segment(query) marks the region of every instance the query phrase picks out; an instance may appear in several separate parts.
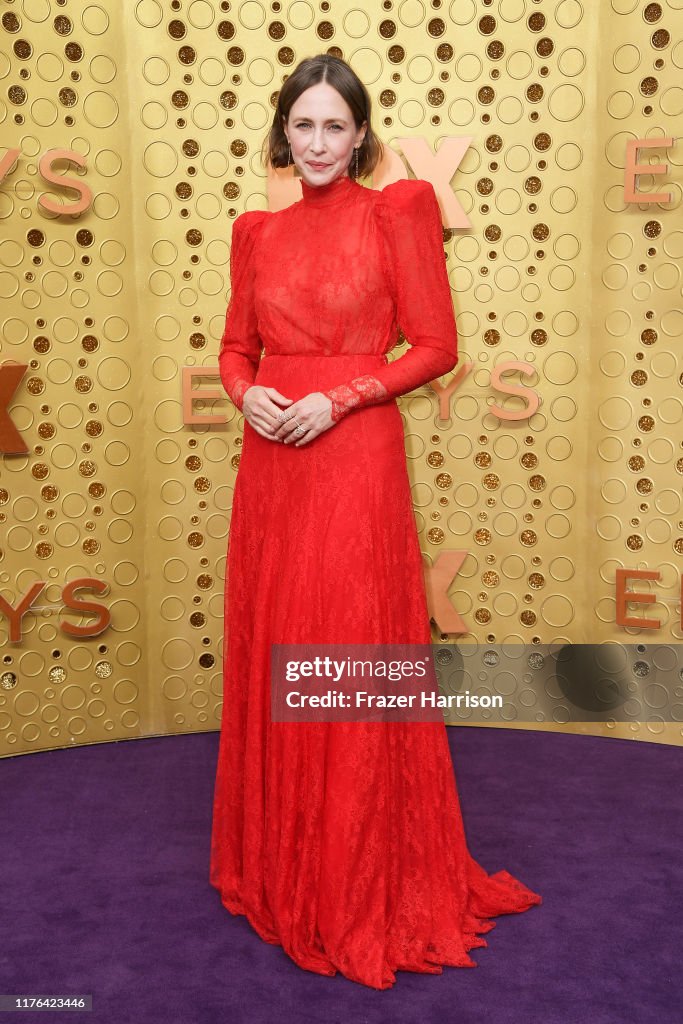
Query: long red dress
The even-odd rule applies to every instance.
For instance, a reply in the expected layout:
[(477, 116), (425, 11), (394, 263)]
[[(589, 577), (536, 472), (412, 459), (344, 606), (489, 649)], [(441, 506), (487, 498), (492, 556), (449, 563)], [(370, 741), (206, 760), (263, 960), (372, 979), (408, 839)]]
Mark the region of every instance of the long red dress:
[[(443, 965), (477, 967), (467, 951), (488, 944), (482, 936), (496, 925), (489, 917), (523, 911), (543, 900), (504, 869), (489, 876), (468, 852), (444, 722), (279, 722), (270, 720), (270, 643), (432, 643), (423, 572), (407, 471), (402, 418), (395, 398), (453, 369), (457, 359), (457, 334), (443, 248), (441, 216), (433, 186), (423, 180), (400, 180), (376, 192), (343, 175), (322, 186), (302, 185), (303, 198), (282, 211), (247, 211), (234, 221), (231, 254), (231, 295), (219, 357), (222, 384), (239, 409), (251, 383), (272, 386), (294, 401), (316, 390), (331, 395), (335, 426), (300, 447), (264, 438), (246, 422), (231, 516), (225, 605), (224, 696), (212, 826), (210, 882), (231, 914), (244, 914), (264, 941), (280, 945), (300, 967), (325, 975), (337, 974), (380, 990), (391, 987), (398, 969), (439, 974)], [(411, 345), (407, 352), (389, 363), (386, 357), (397, 342), (397, 324)]]

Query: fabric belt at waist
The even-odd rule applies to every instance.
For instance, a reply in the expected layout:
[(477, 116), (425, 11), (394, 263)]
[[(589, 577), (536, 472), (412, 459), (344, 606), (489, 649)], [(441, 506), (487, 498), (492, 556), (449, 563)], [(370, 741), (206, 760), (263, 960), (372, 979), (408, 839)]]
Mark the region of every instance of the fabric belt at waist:
[(386, 363), (388, 362), (386, 354), (357, 352), (349, 353), (334, 353), (330, 354), (326, 353), (297, 352), (287, 353), (264, 353), (261, 357), (261, 360), (270, 359), (323, 359), (328, 360), (337, 359), (341, 360), (345, 359), (348, 360), (356, 358), (373, 359)]

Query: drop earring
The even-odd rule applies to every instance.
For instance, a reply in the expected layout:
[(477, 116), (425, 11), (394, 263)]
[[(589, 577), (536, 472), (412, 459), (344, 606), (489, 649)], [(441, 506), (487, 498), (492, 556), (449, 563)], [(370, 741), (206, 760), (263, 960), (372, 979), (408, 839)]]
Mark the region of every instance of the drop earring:
[(355, 177), (357, 180), (358, 176), (358, 147), (354, 147), (355, 153)]
[(292, 160), (291, 155), (291, 145), (288, 140), (288, 167), (290, 163), (291, 165)]

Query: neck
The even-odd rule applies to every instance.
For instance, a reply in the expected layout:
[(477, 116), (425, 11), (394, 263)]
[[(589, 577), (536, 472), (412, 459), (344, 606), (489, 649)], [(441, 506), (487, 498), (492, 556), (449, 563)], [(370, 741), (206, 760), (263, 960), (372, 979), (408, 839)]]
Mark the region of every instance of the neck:
[(342, 202), (348, 199), (353, 192), (361, 186), (344, 171), (339, 175), (329, 181), (319, 185), (310, 184), (304, 178), (300, 178), (302, 190), (302, 197), (305, 204), (312, 206), (326, 206)]

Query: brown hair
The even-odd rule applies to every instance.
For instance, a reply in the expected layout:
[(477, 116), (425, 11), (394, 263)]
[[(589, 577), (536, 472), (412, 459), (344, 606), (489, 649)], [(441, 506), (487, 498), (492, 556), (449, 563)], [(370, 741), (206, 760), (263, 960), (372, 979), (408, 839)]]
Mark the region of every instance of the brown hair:
[(272, 167), (289, 167), (289, 145), (283, 126), (294, 103), (306, 89), (321, 82), (326, 82), (337, 90), (351, 109), (357, 130), (366, 121), (367, 125), (363, 141), (353, 154), (349, 166), (349, 171), (354, 177), (356, 151), (358, 155), (358, 178), (365, 177), (373, 171), (382, 158), (384, 146), (371, 128), (371, 99), (364, 85), (352, 69), (343, 59), (324, 53), (302, 60), (284, 82), (279, 92), (272, 126), (264, 142), (262, 157), (266, 166), (269, 160)]

